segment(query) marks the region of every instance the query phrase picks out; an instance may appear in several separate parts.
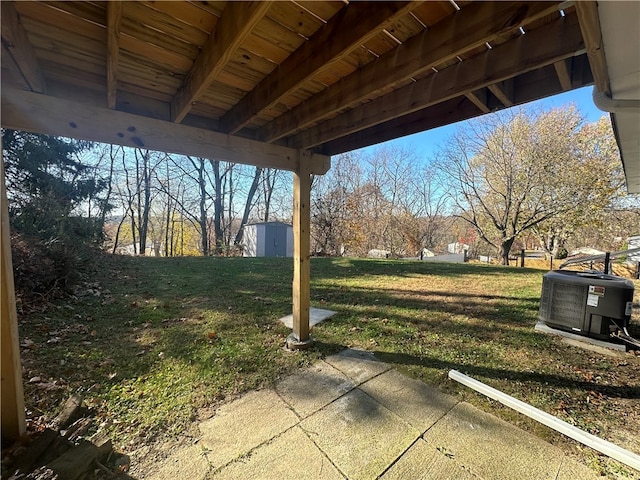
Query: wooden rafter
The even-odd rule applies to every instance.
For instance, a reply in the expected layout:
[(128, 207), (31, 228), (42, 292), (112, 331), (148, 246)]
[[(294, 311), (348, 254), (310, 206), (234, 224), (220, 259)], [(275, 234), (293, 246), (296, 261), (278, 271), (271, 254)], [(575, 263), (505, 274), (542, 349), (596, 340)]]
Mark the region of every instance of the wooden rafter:
[(171, 115), (174, 122), (181, 122), (188, 113), (193, 103), (198, 100), (211, 83), (218, 76), (258, 22), (263, 18), (270, 6), (269, 2), (256, 1), (252, 2), (229, 2), (218, 23), (215, 32), (211, 33), (200, 54), (197, 58), (182, 85), (172, 100), (171, 105)]
[(413, 37), (402, 45), (363, 67), (337, 84), (330, 87), (269, 123), (258, 132), (257, 137), (270, 143), (305, 128), (322, 119), (332, 117), (338, 112), (368, 99), (378, 92), (406, 81), (431, 69), (435, 66), (448, 61), (469, 50), (483, 45), (498, 36), (557, 11), (557, 3), (547, 2), (532, 3), (525, 6), (518, 2), (477, 2), (469, 5), (420, 34)]
[(506, 107), (510, 107), (514, 105), (513, 98), (513, 83), (507, 80), (495, 84), (489, 85), (488, 88), (495, 97)]
[[(438, 104), (394, 119), (341, 138), (323, 144), (322, 153), (329, 155), (335, 155), (400, 137), (425, 131), (480, 116), (482, 112), (470, 101), (466, 97), (462, 96)], [(556, 92), (558, 83), (555, 71), (548, 67), (522, 74), (514, 79), (515, 103), (518, 105), (551, 95)], [(574, 72), (574, 82), (580, 82), (580, 85), (588, 85), (594, 82), (587, 61), (586, 54), (573, 58), (572, 68), (581, 71), (580, 75)], [(488, 103), (492, 111), (500, 107), (496, 104)]]
[(3, 41), (2, 43), (2, 49), (0, 55), (3, 70), (6, 70), (7, 74), (3, 72), (3, 80), (8, 83), (12, 83), (26, 90), (30, 90), (29, 84), (22, 74), (19, 67), (15, 62), (10, 52)]
[(13, 2), (7, 1), (2, 1), (1, 4), (2, 43), (12, 57), (20, 72), (32, 91), (42, 93), (46, 91), (46, 85), (44, 77), (34, 50), (29, 40), (26, 32), (21, 23), (20, 18)]
[(601, 92), (610, 93), (609, 79), (604, 49), (597, 6), (597, 2), (593, 1), (579, 1), (574, 3), (584, 39), (589, 61), (593, 75), (596, 88)]
[[(456, 97), (509, 79), (519, 74), (542, 67), (572, 56), (584, 47), (576, 17), (557, 18), (557, 20), (479, 55), (440, 71), (347, 112), (342, 115), (292, 137), (289, 146), (296, 148), (310, 148), (335, 139)], [(519, 57), (518, 52), (527, 52), (526, 57)]]
[(571, 90), (572, 86), (571, 74), (567, 62), (570, 60), (562, 60), (554, 63), (554, 67), (559, 81), (563, 91), (567, 91)]
[[(276, 145), (270, 145), (238, 137), (234, 137), (204, 129), (154, 119), (13, 89), (2, 89), (2, 122), (4, 127), (52, 135), (96, 141), (134, 147), (142, 147), (159, 151), (218, 159), (259, 166), (293, 171), (297, 169), (299, 150)], [(331, 159), (322, 155), (311, 155), (308, 160), (310, 173), (323, 174), (329, 169)]]
[(487, 94), (485, 89), (483, 89), (473, 92), (467, 92), (465, 95), (473, 104), (477, 106), (479, 110), (483, 113), (488, 113), (491, 111), (487, 104)]
[(116, 105), (118, 73), (120, 24), (123, 6), (121, 1), (111, 1), (107, 3), (107, 97), (107, 104), (108, 108), (114, 109)]
[(416, 5), (409, 2), (377, 2), (373, 8), (368, 2), (359, 3), (356, 2), (343, 9), (297, 50), (234, 107), (221, 118), (222, 131), (233, 134), (237, 132), (250, 121), (252, 117), (271, 107), (310, 77), (350, 54), (353, 50), (369, 40), (397, 18), (405, 14)]
[(340, 138), (325, 144), (323, 153), (335, 155), (364, 147), (376, 143), (385, 141), (435, 128), (479, 116), (482, 112), (472, 103), (464, 97), (458, 97), (426, 109), (415, 112), (357, 132), (349, 136)]

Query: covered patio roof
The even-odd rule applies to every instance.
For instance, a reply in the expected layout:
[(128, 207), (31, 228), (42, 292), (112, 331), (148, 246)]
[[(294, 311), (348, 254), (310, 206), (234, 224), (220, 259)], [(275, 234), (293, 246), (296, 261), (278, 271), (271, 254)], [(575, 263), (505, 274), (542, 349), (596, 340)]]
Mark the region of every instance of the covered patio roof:
[(596, 75), (607, 77), (607, 67), (599, 43), (598, 9), (595, 2), (359, 2), (355, 3), (306, 1), (248, 2), (2, 2), (2, 126), (195, 155), (224, 157), (219, 145), (250, 154), (235, 161), (274, 164), (278, 167), (294, 169), (292, 161), (282, 163), (286, 149), (307, 149), (316, 154), (329, 156), (432, 128), (591, 84)]
[[(202, 1), (178, 2), (2, 2), (2, 95), (1, 114), (2, 127), (291, 170), (294, 174), (294, 335), (303, 342), (308, 336), (309, 284), (309, 195), (311, 174), (323, 174), (330, 168), (330, 156), (593, 84), (610, 100), (618, 94), (618, 83), (611, 81), (606, 35), (614, 35), (617, 22), (633, 18), (623, 2), (606, 3), (606, 16), (596, 2), (471, 2), (454, 0), (425, 2), (276, 1), (272, 2)], [(4, 309), (13, 292), (4, 288), (11, 275), (10, 260), (3, 256), (3, 406), (3, 433), (13, 431), (5, 421), (5, 365), (16, 365), (17, 351), (15, 317)], [(620, 115), (614, 119), (631, 191), (640, 191), (637, 124)], [(620, 49), (638, 61), (639, 43), (623, 39)], [(638, 100), (639, 81), (631, 74), (631, 95)], [(601, 28), (601, 12), (614, 32)], [(9, 237), (3, 216), (3, 241)]]

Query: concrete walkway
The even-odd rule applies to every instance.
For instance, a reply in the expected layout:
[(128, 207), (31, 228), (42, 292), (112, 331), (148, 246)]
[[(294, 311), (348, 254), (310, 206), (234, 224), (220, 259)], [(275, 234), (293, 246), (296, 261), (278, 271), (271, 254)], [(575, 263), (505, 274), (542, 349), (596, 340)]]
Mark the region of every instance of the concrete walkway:
[(370, 353), (348, 349), (321, 362), (308, 369), (285, 379), (273, 390), (254, 391), (218, 409), (214, 417), (199, 424), (201, 437), (196, 444), (176, 450), (145, 474), (143, 478), (200, 480), (245, 479), (381, 479), (385, 480), (416, 479), (592, 479), (600, 478), (590, 469), (565, 456), (558, 448), (493, 416), (406, 376), (378, 361)]

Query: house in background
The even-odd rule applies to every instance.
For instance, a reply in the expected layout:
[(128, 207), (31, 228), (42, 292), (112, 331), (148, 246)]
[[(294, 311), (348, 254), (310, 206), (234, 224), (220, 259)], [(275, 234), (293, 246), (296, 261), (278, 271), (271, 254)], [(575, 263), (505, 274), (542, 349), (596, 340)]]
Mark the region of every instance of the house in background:
[(267, 222), (265, 223), (257, 223), (245, 225), (243, 235), (243, 257), (293, 257), (293, 226), (282, 222)]

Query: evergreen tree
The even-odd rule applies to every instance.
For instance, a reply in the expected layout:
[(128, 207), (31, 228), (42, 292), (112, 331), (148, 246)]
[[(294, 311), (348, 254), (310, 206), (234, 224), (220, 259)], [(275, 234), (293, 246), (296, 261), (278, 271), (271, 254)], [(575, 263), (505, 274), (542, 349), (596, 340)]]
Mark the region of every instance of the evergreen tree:
[(93, 198), (107, 186), (106, 182), (96, 177), (92, 168), (80, 162), (77, 155), (92, 149), (92, 143), (11, 130), (2, 130), (3, 161), (5, 165), (7, 192), (12, 238), (16, 290), (18, 297), (33, 300), (33, 294), (45, 295), (68, 289), (76, 283), (93, 259), (96, 247), (102, 240), (101, 216), (91, 218), (80, 216), (78, 207), (89, 198)]
[(62, 139), (45, 135), (9, 130), (2, 130), (2, 138), (11, 224), (19, 232), (48, 240), (54, 237), (70, 236), (83, 241), (94, 242), (101, 238), (101, 226), (94, 221), (74, 215), (74, 210), (85, 200), (94, 196), (106, 187), (106, 182), (95, 177), (92, 168), (83, 164), (73, 156), (88, 150), (93, 146), (90, 142)]

